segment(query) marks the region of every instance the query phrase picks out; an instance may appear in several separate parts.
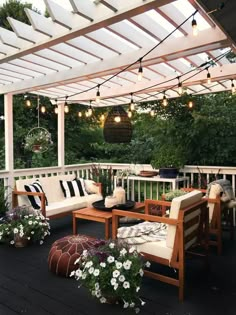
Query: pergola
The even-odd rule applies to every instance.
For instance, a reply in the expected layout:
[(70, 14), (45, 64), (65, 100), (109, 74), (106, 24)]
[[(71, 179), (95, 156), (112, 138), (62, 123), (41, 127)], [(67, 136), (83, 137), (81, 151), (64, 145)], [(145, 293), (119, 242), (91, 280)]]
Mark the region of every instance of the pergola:
[[(0, 78), (1, 92), (5, 98), (5, 116), (6, 170), (13, 173), (13, 135), (12, 96), (26, 92), (49, 97), (53, 104), (60, 103), (58, 115), (58, 165), (64, 167), (64, 102), (96, 106), (112, 106), (129, 103), (132, 95), (134, 102), (161, 100), (164, 92), (167, 97), (178, 97), (178, 84), (182, 84), (189, 94), (211, 93), (230, 90), (236, 75), (236, 63), (232, 63), (225, 57), (229, 51), (235, 52), (236, 34), (233, 14), (236, 9), (235, 1), (229, 0), (218, 7), (215, 1), (195, 0), (100, 0), (94, 1), (68, 0), (72, 10), (67, 10), (60, 6), (57, 1), (44, 0), (50, 17), (46, 17), (29, 9), (25, 9), (31, 25), (25, 24), (8, 16), (12, 31), (0, 28)], [(197, 37), (192, 34), (192, 19), (197, 21), (199, 33)], [(136, 80), (141, 65), (143, 70), (143, 77), (141, 81)], [(95, 96), (99, 90), (101, 98), (99, 105), (95, 101)], [(206, 84), (207, 72), (211, 77), (211, 84)]]

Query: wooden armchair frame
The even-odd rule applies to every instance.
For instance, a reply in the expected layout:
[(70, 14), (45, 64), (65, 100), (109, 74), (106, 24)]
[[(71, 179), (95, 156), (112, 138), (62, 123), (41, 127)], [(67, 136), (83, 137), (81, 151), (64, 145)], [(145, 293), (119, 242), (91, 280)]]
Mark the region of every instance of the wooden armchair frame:
[[(208, 252), (208, 240), (209, 222), (207, 204), (206, 200), (202, 199), (201, 201), (195, 203), (188, 207), (179, 210), (178, 218), (176, 219), (161, 216), (149, 215), (149, 204), (160, 206), (169, 206), (170, 202), (155, 200), (145, 200), (145, 213), (143, 214), (119, 210), (112, 210), (112, 239), (116, 238), (119, 220), (119, 217), (124, 216), (141, 219), (147, 221), (158, 222), (176, 226), (176, 230), (173, 249), (171, 259), (164, 259), (164, 258), (142, 252), (146, 259), (154, 262), (174, 268), (179, 271), (177, 279), (172, 277), (146, 270), (145, 271), (145, 275), (155, 279), (179, 287), (179, 300), (183, 302), (184, 296), (185, 268), (185, 256), (186, 252), (185, 247), (186, 243), (190, 241), (191, 238), (196, 237), (198, 244), (202, 245), (204, 249), (204, 253), (198, 253), (190, 252), (199, 256), (204, 256), (207, 260)], [(185, 233), (185, 229), (189, 228), (197, 223), (195, 217), (187, 222), (185, 219), (187, 215), (192, 215), (190, 214), (200, 208), (199, 228), (186, 236)]]
[[(209, 234), (214, 236), (215, 238), (214, 240), (210, 239), (209, 240), (209, 245), (215, 246), (217, 249), (217, 254), (220, 255), (222, 254), (222, 231), (223, 233), (222, 226), (222, 215), (223, 211), (222, 202), (220, 196), (217, 196), (215, 199), (203, 197), (207, 200), (207, 202), (214, 205), (214, 208), (212, 218), (209, 224)], [(233, 239), (234, 235), (233, 236), (233, 214), (232, 210), (230, 215), (232, 216), (232, 217), (229, 218), (230, 226), (230, 238)], [(188, 192), (195, 190), (199, 190), (204, 194), (206, 194), (207, 190), (206, 189), (190, 188), (183, 188), (181, 189), (185, 191)]]

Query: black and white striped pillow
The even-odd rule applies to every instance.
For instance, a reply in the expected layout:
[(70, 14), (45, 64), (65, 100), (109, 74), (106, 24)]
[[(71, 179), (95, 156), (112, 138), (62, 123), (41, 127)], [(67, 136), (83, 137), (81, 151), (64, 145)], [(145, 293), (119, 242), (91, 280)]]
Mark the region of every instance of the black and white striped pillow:
[(83, 179), (75, 179), (71, 181), (60, 180), (60, 184), (65, 197), (68, 198), (76, 196), (83, 196), (87, 195), (87, 192), (86, 192)]
[[(43, 189), (40, 182), (38, 180), (33, 183), (29, 185), (24, 185), (25, 190), (28, 192), (37, 192), (44, 193)], [(28, 196), (28, 198), (31, 204), (34, 209), (40, 209), (41, 207), (41, 196)], [(45, 195), (46, 205), (48, 205), (48, 202), (46, 197)]]

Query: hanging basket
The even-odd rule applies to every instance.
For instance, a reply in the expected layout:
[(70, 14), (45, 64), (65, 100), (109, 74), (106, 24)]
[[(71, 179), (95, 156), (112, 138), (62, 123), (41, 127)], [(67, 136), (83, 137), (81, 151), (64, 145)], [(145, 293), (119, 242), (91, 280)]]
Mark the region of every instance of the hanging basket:
[(29, 131), (25, 139), (25, 148), (26, 150), (31, 151), (35, 153), (41, 153), (46, 152), (53, 143), (51, 139), (51, 135), (45, 128), (39, 127), (35, 127)]
[[(122, 106), (116, 106), (109, 112), (105, 122), (103, 132), (105, 141), (109, 143), (128, 143), (131, 141), (132, 135), (132, 125), (130, 120), (126, 112), (123, 108)], [(120, 121), (118, 123), (116, 120), (117, 117), (120, 117)]]

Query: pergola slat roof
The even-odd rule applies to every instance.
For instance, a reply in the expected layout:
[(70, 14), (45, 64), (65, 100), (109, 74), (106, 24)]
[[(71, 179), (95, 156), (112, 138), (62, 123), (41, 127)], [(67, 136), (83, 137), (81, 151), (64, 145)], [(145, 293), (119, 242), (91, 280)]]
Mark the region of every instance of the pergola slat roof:
[[(68, 95), (68, 102), (81, 102), (86, 104), (95, 99), (97, 86), (101, 84), (100, 91), (102, 100), (99, 106), (110, 106), (123, 103), (128, 103), (130, 99), (130, 93), (134, 93), (134, 101), (153, 100), (163, 96), (157, 92), (165, 91), (169, 97), (177, 97), (177, 79), (180, 75), (183, 86), (187, 86), (191, 94), (200, 93), (216, 92), (232, 88), (230, 79), (236, 78), (236, 64), (230, 64), (227, 58), (216, 59), (235, 45), (231, 37), (225, 34), (212, 19), (195, 0), (146, 0), (92, 1), (68, 0), (72, 10), (67, 10), (51, 0), (44, 0), (51, 17), (47, 18), (29, 9), (25, 9), (31, 25), (24, 24), (10, 17), (8, 19), (13, 31), (0, 28), (0, 84), (1, 92), (17, 94), (27, 92), (35, 93), (63, 101)], [(192, 35), (191, 19), (184, 23), (181, 27), (162, 43), (160, 42), (194, 12), (197, 7), (198, 11), (194, 17), (197, 21), (200, 32), (197, 38)], [(211, 85), (206, 85), (206, 71), (198, 72), (205, 67), (193, 69), (207, 62), (209, 58), (216, 61), (214, 66), (209, 67), (212, 79)], [(141, 59), (144, 70), (142, 82), (137, 81), (138, 61), (158, 43), (161, 44)], [(127, 67), (127, 71), (121, 71)], [(191, 73), (187, 74), (192, 69)]]

